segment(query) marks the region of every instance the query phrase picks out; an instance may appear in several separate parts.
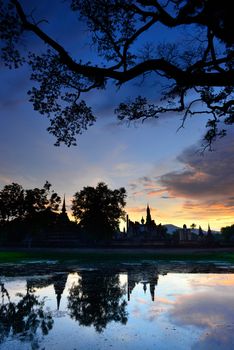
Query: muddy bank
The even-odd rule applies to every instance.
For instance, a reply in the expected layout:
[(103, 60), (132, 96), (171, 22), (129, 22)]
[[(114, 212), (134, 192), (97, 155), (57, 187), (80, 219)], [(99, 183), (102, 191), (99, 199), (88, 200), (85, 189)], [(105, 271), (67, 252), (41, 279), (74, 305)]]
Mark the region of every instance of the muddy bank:
[(169, 273), (234, 273), (234, 264), (215, 261), (206, 262), (208, 261), (189, 262), (181, 261), (174, 261), (172, 260), (167, 262), (158, 260), (150, 261), (143, 260), (136, 262), (105, 262), (87, 263), (69, 260), (65, 262), (41, 260), (42, 261), (25, 261), (23, 260), (16, 263), (0, 263), (0, 277), (9, 277), (32, 276), (37, 276), (54, 275), (68, 273), (78, 273), (85, 270), (88, 271), (104, 271), (108, 274), (117, 273), (141, 272), (150, 271), (159, 275), (165, 275)]

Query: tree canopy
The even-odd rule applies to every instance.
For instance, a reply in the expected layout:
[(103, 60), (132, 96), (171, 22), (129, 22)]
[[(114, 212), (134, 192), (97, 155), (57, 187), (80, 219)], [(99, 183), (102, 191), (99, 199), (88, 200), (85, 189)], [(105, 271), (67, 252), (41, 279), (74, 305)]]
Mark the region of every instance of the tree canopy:
[(120, 286), (119, 276), (116, 274), (108, 274), (106, 271), (100, 270), (98, 271), (83, 271), (80, 273), (81, 279), (78, 285), (73, 285), (69, 291), (68, 300), (68, 311), (71, 317), (72, 318), (79, 322), (80, 325), (87, 326), (93, 325), (96, 331), (100, 333), (103, 331), (110, 322), (119, 322), (123, 324), (127, 324), (127, 314), (126, 307), (127, 303), (123, 297), (126, 292), (124, 288)]
[(20, 218), (18, 219), (32, 218), (38, 213), (45, 211), (46, 209), (53, 210), (58, 210), (61, 199), (58, 194), (51, 190), (51, 185), (47, 180), (42, 188), (37, 188), (24, 190), (22, 186), (16, 183), (9, 184), (4, 186), (2, 190), (0, 190), (0, 221), (9, 221)]
[[(17, 296), (17, 302), (11, 300), (8, 292), (3, 283), (0, 283), (0, 290), (2, 298), (0, 306), (0, 327), (1, 331), (0, 336), (0, 344), (4, 343), (4, 340), (11, 335), (11, 337), (17, 339), (21, 336), (22, 341), (31, 342), (32, 348), (39, 348), (39, 338), (40, 334), (47, 335), (52, 328), (54, 322), (51, 314), (44, 306), (44, 300), (40, 301), (38, 297), (34, 294), (34, 290), (27, 288), (26, 294), (18, 293)], [(22, 337), (23, 333), (24, 337)]]
[(125, 201), (126, 195), (126, 190), (123, 188), (113, 190), (109, 189), (105, 183), (101, 182), (95, 187), (88, 186), (83, 188), (83, 189), (75, 194), (72, 203), (72, 207), (73, 215), (79, 223), (87, 238), (97, 240), (111, 239), (113, 235), (119, 228), (120, 219), (125, 217), (125, 213), (123, 209), (126, 203)]
[[(148, 100), (147, 96), (138, 96), (134, 99), (121, 102), (115, 111), (120, 120), (143, 120), (147, 118), (155, 118), (166, 112), (178, 113), (182, 114), (182, 126), (189, 116), (205, 114), (207, 120), (206, 145), (210, 145), (218, 136), (225, 136), (226, 126), (234, 123), (234, 100), (233, 93), (234, 71), (234, 26), (232, 4), (230, 0), (94, 0), (66, 0), (63, 6), (69, 6), (71, 11), (81, 20), (91, 33), (91, 46), (97, 48), (96, 62), (83, 62), (78, 54), (69, 53), (65, 46), (47, 32), (45, 19), (35, 19), (35, 12), (31, 12), (29, 4), (24, 8), (19, 0), (0, 1), (0, 32), (2, 59), (9, 68), (17, 68), (26, 63), (32, 70), (31, 79), (35, 84), (29, 92), (29, 98), (35, 110), (49, 118), (50, 124), (48, 131), (56, 136), (58, 146), (62, 141), (69, 146), (76, 143), (76, 136), (95, 122), (95, 115), (83, 96), (92, 89), (107, 89), (109, 81), (113, 81), (118, 88), (127, 82), (139, 77), (145, 79), (149, 76), (154, 77), (155, 84), (160, 83), (161, 99), (155, 98), (158, 102)], [(33, 41), (38, 39), (45, 44), (43, 52), (38, 53)], [(151, 33), (152, 39), (150, 43), (144, 38), (147, 32)], [(181, 27), (185, 36), (181, 38)], [(159, 39), (164, 32), (164, 40)], [(27, 35), (29, 39), (27, 48)]]
[(234, 240), (234, 225), (229, 226), (223, 227), (221, 229), (221, 233), (223, 236), (225, 241), (228, 242), (233, 242)]

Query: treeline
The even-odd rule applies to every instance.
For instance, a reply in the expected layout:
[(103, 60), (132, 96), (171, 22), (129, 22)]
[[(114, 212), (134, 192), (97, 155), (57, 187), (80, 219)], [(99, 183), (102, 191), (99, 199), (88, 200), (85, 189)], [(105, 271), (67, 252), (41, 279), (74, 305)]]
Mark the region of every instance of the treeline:
[(16, 244), (21, 242), (26, 239), (32, 239), (42, 234), (51, 229), (54, 229), (57, 223), (59, 206), (61, 202), (60, 196), (52, 189), (52, 186), (47, 180), (42, 188), (24, 189), (21, 185), (14, 183), (5, 186), (0, 191), (0, 242), (5, 243)]
[(34, 239), (41, 240), (46, 239), (48, 233), (55, 232), (72, 231), (77, 233), (77, 238), (89, 241), (93, 241), (110, 240), (119, 229), (120, 218), (124, 218), (125, 214), (123, 209), (125, 205), (126, 192), (124, 188), (110, 190), (105, 183), (101, 182), (95, 187), (88, 186), (75, 193), (73, 197), (71, 209), (75, 222), (69, 220), (65, 210), (58, 210), (62, 200), (59, 195), (52, 189), (52, 186), (47, 180), (42, 188), (24, 189), (21, 185), (14, 183), (5, 186), (0, 191), (0, 242), (16, 244), (28, 239)]
[(61, 199), (59, 195), (51, 189), (52, 186), (47, 180), (42, 188), (24, 189), (20, 184), (14, 183), (7, 185), (0, 191), (0, 221), (8, 222), (17, 219), (24, 219), (29, 218), (34, 216), (38, 213), (42, 212), (46, 210), (51, 211), (57, 211), (61, 202)]
[(221, 229), (221, 233), (225, 241), (234, 245), (234, 225), (232, 225), (230, 226), (222, 227)]

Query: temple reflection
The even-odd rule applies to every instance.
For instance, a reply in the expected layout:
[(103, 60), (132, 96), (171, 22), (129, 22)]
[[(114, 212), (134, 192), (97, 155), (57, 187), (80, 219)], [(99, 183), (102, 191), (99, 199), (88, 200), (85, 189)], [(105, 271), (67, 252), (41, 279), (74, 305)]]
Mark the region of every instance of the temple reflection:
[(148, 292), (147, 291), (148, 285), (149, 287), (150, 294), (151, 296), (151, 300), (154, 301), (155, 299), (155, 287), (157, 286), (158, 282), (158, 273), (154, 270), (156, 269), (150, 270), (136, 270), (132, 269), (134, 270), (128, 270), (127, 273), (127, 295), (128, 301), (130, 301), (131, 295), (134, 288), (140, 283), (142, 284), (144, 293)]
[(59, 273), (61, 274), (56, 274), (52, 276), (46, 277), (48, 278), (41, 277), (29, 279), (27, 279), (27, 288), (35, 288), (39, 289), (49, 287), (47, 286), (53, 285), (56, 298), (57, 308), (59, 311), (62, 295), (66, 286), (67, 280), (69, 273)]
[[(60, 348), (66, 348), (66, 338), (70, 337), (74, 349), (79, 341), (80, 349), (94, 348), (97, 343), (99, 348), (106, 348), (112, 345), (114, 350), (122, 349), (124, 341), (129, 341), (130, 349), (144, 347), (165, 349), (186, 350), (190, 348), (220, 350), (228, 350), (234, 347), (233, 317), (234, 309), (233, 296), (234, 274), (218, 274), (215, 266), (215, 274), (202, 272), (211, 267), (207, 265), (197, 270), (196, 266), (180, 265), (175, 272), (175, 267), (145, 263), (135, 264), (128, 263), (108, 266), (104, 265), (79, 267), (74, 265), (70, 268), (65, 266), (63, 271), (43, 270), (40, 265), (36, 274), (25, 278), (20, 269), (21, 277), (1, 277), (0, 286), (0, 348), (8, 349), (12, 345), (16, 349), (45, 349), (56, 348), (58, 342), (62, 344)], [(183, 348), (180, 341), (175, 346), (175, 329), (183, 341)], [(177, 272), (185, 269), (194, 273)]]
[(79, 322), (80, 325), (87, 326), (93, 326), (97, 332), (102, 332), (111, 321), (118, 322), (122, 324), (126, 324), (127, 320), (126, 302), (123, 297), (126, 293), (125, 289), (120, 285), (119, 274), (117, 273), (109, 273), (106, 271), (101, 270), (97, 271), (80, 271), (79, 275), (81, 278), (78, 284), (74, 284), (69, 291), (67, 308), (68, 308), (70, 317)]

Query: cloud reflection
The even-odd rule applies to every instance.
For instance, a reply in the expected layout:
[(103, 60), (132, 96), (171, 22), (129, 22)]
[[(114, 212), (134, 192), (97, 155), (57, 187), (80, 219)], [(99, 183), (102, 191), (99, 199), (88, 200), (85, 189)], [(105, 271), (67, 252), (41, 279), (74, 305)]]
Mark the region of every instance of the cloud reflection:
[(232, 290), (228, 289), (225, 293), (221, 290), (201, 292), (182, 296), (179, 296), (174, 304), (172, 309), (169, 311), (169, 315), (173, 323), (179, 326), (192, 326), (205, 331), (197, 342), (193, 344), (192, 349), (206, 350), (209, 349), (215, 350), (216, 349), (229, 350), (233, 348), (234, 342), (234, 324), (233, 320), (234, 310), (234, 296)]

